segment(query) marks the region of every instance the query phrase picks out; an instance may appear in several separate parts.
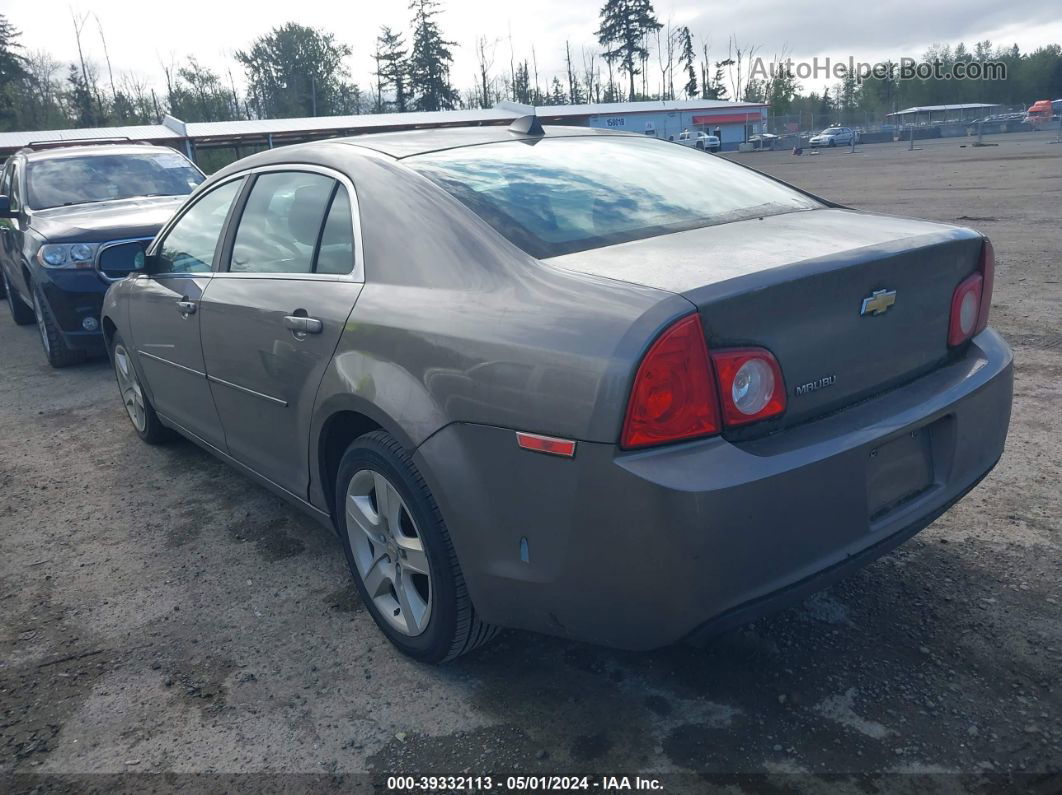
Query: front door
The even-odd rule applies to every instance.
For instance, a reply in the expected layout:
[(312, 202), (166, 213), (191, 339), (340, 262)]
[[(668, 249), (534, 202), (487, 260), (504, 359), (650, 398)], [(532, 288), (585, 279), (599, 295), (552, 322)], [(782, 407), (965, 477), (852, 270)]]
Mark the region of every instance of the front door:
[(200, 309), (202, 297), (210, 281), (212, 267), (227, 216), (243, 181), (234, 180), (205, 193), (181, 216), (156, 249), (148, 274), (136, 276), (130, 281), (129, 322), (139, 365), (157, 412), (220, 450), (225, 450), (225, 439), (207, 381), (200, 336)]
[(351, 201), (345, 185), (322, 173), (303, 171), (266, 171), (255, 176), (229, 250), (201, 302), (200, 316), (206, 372), (225, 433), (230, 455), (293, 494), (306, 498), (309, 480), (308, 447), (310, 418), (318, 387), (362, 286), (353, 277), (355, 250)]

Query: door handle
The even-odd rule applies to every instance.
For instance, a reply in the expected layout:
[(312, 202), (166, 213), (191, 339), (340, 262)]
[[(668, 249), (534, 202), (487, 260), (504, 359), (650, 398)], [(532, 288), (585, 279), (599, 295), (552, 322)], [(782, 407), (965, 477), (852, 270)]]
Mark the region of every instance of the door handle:
[(178, 312), (185, 316), (193, 315), (197, 310), (197, 305), (194, 301), (183, 300), (176, 302)]
[(286, 328), (296, 333), (311, 334), (319, 334), (323, 329), (323, 323), (319, 320), (311, 317), (292, 315), (283, 317), (283, 322)]

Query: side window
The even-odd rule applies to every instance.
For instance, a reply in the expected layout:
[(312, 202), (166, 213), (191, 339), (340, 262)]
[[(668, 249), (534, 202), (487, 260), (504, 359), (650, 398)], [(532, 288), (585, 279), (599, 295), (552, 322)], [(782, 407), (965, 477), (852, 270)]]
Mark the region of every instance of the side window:
[(243, 183), (240, 178), (227, 183), (205, 194), (184, 214), (163, 240), (159, 252), (159, 263), (152, 273), (198, 273), (210, 271), (222, 229), (231, 206)]
[(337, 189), (327, 216), (321, 238), (315, 269), (315, 273), (342, 275), (349, 274), (353, 270), (355, 257), (351, 205), (347, 191), (343, 185), (339, 185)]
[(230, 271), (236, 273), (310, 273), (313, 269), (314, 254), (335, 183), (334, 179), (315, 173), (291, 171), (260, 174), (255, 181), (243, 211), (233, 244)]

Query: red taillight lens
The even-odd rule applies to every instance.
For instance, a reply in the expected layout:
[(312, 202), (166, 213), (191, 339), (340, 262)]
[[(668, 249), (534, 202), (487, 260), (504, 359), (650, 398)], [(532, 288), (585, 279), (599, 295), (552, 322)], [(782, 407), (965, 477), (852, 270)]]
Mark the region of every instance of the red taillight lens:
[(703, 329), (698, 315), (691, 315), (676, 322), (661, 334), (645, 355), (635, 376), (621, 438), (623, 448), (635, 448), (694, 438), (720, 432), (719, 411)]
[(985, 329), (988, 321), (994, 282), (994, 250), (990, 240), (984, 238), (977, 272), (964, 279), (956, 288), (952, 296), (948, 336), (948, 345), (953, 347), (961, 344)]
[(711, 353), (719, 388), (724, 422), (728, 426), (736, 426), (758, 421), (783, 413), (786, 406), (785, 388), (779, 366), (773, 355), (765, 349), (749, 348), (718, 351)]
[(959, 284), (952, 296), (948, 338), (948, 346), (956, 346), (968, 340), (975, 332), (981, 307), (983, 288), (983, 276), (979, 273), (974, 273)]

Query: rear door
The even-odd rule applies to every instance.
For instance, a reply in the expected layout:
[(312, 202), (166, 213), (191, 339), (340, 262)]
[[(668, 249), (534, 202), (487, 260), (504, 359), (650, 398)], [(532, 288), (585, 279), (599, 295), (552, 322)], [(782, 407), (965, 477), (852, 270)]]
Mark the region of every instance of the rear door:
[(309, 480), (307, 452), (310, 416), (318, 387), (361, 288), (359, 250), (353, 186), (342, 177), (322, 169), (300, 166), (264, 170), (255, 174), (239, 218), (230, 231), (221, 268), (203, 298), (201, 317), (206, 372), (224, 429), (230, 455), (289, 492), (305, 498)]
[(161, 241), (155, 248), (150, 274), (134, 276), (129, 283), (129, 321), (138, 362), (151, 394), (156, 410), (211, 445), (224, 450), (225, 440), (206, 378), (200, 335), (200, 304), (220, 248), (221, 234), (245, 179), (239, 178), (222, 184), (198, 197), (165, 233)]

